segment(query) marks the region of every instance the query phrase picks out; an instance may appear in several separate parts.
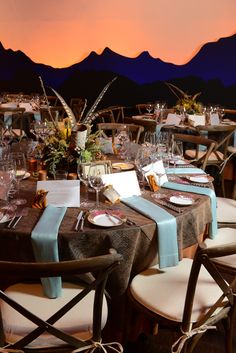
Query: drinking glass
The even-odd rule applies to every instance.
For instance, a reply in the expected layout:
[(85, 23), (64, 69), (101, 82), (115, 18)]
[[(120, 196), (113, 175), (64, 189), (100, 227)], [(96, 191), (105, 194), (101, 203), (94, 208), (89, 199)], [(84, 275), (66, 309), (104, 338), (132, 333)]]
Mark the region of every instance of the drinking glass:
[(152, 161), (150, 157), (150, 152), (147, 148), (143, 147), (139, 149), (139, 150), (134, 161), (136, 167), (141, 176), (141, 192), (144, 193), (145, 193), (145, 175), (152, 167)]
[[(27, 169), (26, 165), (26, 161), (24, 153), (20, 152), (11, 152), (9, 157), (14, 163), (15, 170), (14, 177), (14, 178), (16, 182), (16, 188), (17, 194), (19, 194), (20, 188), (20, 183), (24, 177), (26, 173)], [(11, 202), (17, 205), (22, 205), (26, 203), (27, 201), (26, 199), (17, 197)]]
[(151, 103), (147, 103), (146, 105), (146, 109), (149, 115), (152, 111), (153, 109), (153, 104)]
[[(89, 187), (88, 173), (88, 169), (79, 163), (77, 169), (77, 174), (78, 178), (80, 181), (80, 183), (84, 185), (83, 199), (80, 200), (80, 205), (83, 207), (87, 208), (91, 206), (91, 204), (89, 201), (88, 193)], [(82, 195), (80, 192), (80, 196)], [(81, 186), (80, 189), (81, 191)]]
[(92, 163), (89, 168), (88, 177), (89, 184), (96, 192), (96, 206), (98, 209), (99, 205), (99, 194), (100, 192), (104, 186), (104, 184), (101, 175), (101, 170), (97, 164), (94, 164)]
[(174, 164), (174, 169), (176, 166), (177, 162), (183, 159), (183, 145), (182, 141), (174, 141), (172, 142), (171, 153), (171, 160), (172, 160)]

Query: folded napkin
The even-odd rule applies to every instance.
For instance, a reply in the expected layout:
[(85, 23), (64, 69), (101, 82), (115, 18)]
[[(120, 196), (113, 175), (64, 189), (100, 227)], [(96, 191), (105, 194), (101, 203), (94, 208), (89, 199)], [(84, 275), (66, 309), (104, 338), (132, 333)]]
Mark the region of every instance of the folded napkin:
[(216, 209), (217, 205), (215, 191), (209, 188), (196, 186), (192, 185), (180, 184), (172, 182), (168, 182), (164, 184), (163, 183), (162, 187), (171, 189), (176, 190), (182, 191), (199, 194), (206, 195), (210, 197), (211, 203), (212, 221), (210, 225), (209, 234), (210, 237), (213, 238), (216, 236), (217, 232), (217, 226)]
[(158, 231), (158, 246), (159, 266), (160, 268), (174, 266), (178, 264), (179, 259), (177, 239), (177, 226), (175, 217), (157, 205), (148, 200), (145, 199), (140, 196), (133, 196), (126, 198), (122, 198), (122, 202), (141, 213), (155, 221), (157, 225)]
[[(48, 262), (59, 261), (57, 236), (59, 228), (62, 220), (64, 216), (67, 209), (66, 207), (62, 207), (58, 208), (51, 205), (48, 205), (44, 211), (38, 222), (31, 233), (31, 237), (34, 254), (36, 261), (41, 262)], [(43, 287), (45, 295), (52, 299), (61, 295), (61, 277), (54, 277), (52, 278), (42, 278), (41, 280)]]
[(166, 168), (166, 173), (169, 174), (205, 174), (205, 173), (202, 169), (198, 168), (193, 168), (195, 167), (191, 168), (189, 167), (183, 168), (184, 167), (177, 168), (179, 167), (174, 168), (173, 166), (173, 168), (169, 167), (170, 168)]

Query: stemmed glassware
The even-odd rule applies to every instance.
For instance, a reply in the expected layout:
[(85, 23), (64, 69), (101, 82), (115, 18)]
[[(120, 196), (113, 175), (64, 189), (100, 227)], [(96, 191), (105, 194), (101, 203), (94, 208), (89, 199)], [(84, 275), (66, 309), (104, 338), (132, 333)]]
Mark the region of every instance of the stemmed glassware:
[(146, 109), (149, 115), (152, 111), (153, 109), (153, 104), (149, 103), (146, 104)]
[(99, 194), (102, 189), (103, 189), (104, 185), (101, 175), (101, 171), (99, 167), (96, 163), (91, 163), (90, 168), (89, 166), (88, 178), (89, 184), (96, 192), (96, 206), (98, 209), (99, 205)]
[[(88, 169), (81, 165), (83, 164), (79, 163), (77, 168), (77, 172), (78, 178), (80, 181), (84, 186), (83, 200), (84, 201), (80, 200), (80, 204), (81, 206), (86, 208), (91, 206), (91, 204), (89, 201), (88, 192), (89, 186), (88, 171), (89, 173)], [(81, 188), (80, 189), (81, 191)], [(81, 196), (81, 193), (80, 194)]]
[(183, 160), (183, 145), (182, 141), (174, 141), (172, 142), (171, 153), (171, 160), (174, 164), (174, 168), (175, 168), (179, 161)]
[[(16, 186), (17, 194), (19, 193), (20, 187), (20, 183), (22, 179), (23, 179), (26, 173), (27, 169), (26, 165), (26, 161), (25, 156), (23, 152), (11, 152), (9, 156), (10, 160), (12, 160), (14, 164), (13, 164), (15, 169), (14, 174), (14, 178), (16, 182)], [(26, 199), (17, 197), (13, 199), (12, 202), (13, 203), (17, 205), (22, 205), (26, 203), (27, 201)]]
[(142, 179), (141, 180), (141, 192), (144, 193), (145, 193), (145, 175), (152, 167), (152, 161), (150, 157), (150, 151), (144, 147), (140, 148), (135, 158), (134, 162), (136, 167), (138, 171), (141, 175)]

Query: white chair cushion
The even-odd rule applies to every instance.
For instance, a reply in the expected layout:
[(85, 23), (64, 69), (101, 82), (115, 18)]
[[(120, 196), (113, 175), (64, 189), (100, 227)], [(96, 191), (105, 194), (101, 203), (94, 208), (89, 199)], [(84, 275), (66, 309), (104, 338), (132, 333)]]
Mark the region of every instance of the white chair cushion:
[[(190, 158), (193, 159), (196, 157), (196, 150), (192, 149), (194, 150), (187, 150), (185, 151), (185, 155)], [(218, 161), (218, 159), (213, 151), (208, 158), (209, 161)], [(199, 159), (203, 156), (204, 156), (206, 152), (202, 151), (199, 151), (198, 153), (198, 157)], [(219, 155), (220, 160), (223, 160), (224, 156), (222, 152), (217, 151), (218, 157)]]
[[(220, 228), (219, 230), (218, 228), (217, 236), (213, 239), (208, 239), (210, 238), (205, 239), (204, 244), (208, 247), (219, 246), (236, 242), (236, 229), (234, 228)], [(222, 265), (227, 266), (231, 268), (236, 268), (236, 254), (233, 255), (220, 257), (215, 260), (218, 263)]]
[[(133, 297), (140, 303), (153, 312), (173, 321), (180, 322), (182, 321), (186, 291), (191, 267), (193, 260), (191, 259), (185, 258), (175, 267), (170, 267), (165, 269), (165, 271), (159, 269), (157, 265), (146, 270), (134, 277), (131, 283), (130, 288)], [(198, 282), (191, 321), (195, 322), (204, 311), (213, 305), (214, 302), (219, 298), (222, 293), (219, 287), (208, 273), (205, 268), (202, 267)]]
[[(82, 287), (69, 283), (63, 283), (62, 296), (55, 299), (50, 299), (44, 296), (41, 284), (21, 284), (21, 283), (9, 287), (5, 291), (10, 297), (14, 299), (36, 315), (44, 320), (48, 318), (78, 293), (82, 291)], [(92, 334), (93, 308), (94, 290), (78, 304), (74, 307), (54, 325), (56, 327), (72, 335), (84, 340), (91, 338)], [(3, 320), (4, 330), (6, 334), (6, 341), (10, 343), (15, 342), (37, 327), (37, 326), (10, 307), (9, 305), (2, 301), (1, 302), (1, 308)], [(64, 342), (53, 336), (47, 333), (44, 333), (27, 346), (31, 348), (43, 347), (47, 347), (66, 344)], [(102, 328), (104, 327), (107, 319), (107, 303), (104, 296), (103, 306), (102, 323)]]
[(227, 223), (236, 223), (236, 200), (231, 199), (227, 198), (217, 197), (217, 220), (218, 222)]
[(236, 147), (232, 146), (228, 146), (227, 151), (228, 149), (228, 152), (232, 153), (236, 153)]

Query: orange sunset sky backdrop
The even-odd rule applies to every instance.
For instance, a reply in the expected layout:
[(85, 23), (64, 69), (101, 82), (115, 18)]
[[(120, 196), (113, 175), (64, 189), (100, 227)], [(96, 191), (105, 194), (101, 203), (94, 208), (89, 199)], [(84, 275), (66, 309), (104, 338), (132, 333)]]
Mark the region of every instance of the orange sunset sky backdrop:
[(6, 49), (21, 50), (35, 62), (47, 64), (56, 67), (66, 67), (81, 61), (92, 51), (99, 53), (106, 47), (122, 55), (129, 57), (135, 57), (146, 49), (153, 57), (177, 64), (183, 64), (189, 61), (205, 43), (215, 41), (222, 37), (226, 37), (236, 33), (236, 0), (115, 0), (0, 0), (0, 40)]

